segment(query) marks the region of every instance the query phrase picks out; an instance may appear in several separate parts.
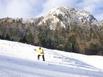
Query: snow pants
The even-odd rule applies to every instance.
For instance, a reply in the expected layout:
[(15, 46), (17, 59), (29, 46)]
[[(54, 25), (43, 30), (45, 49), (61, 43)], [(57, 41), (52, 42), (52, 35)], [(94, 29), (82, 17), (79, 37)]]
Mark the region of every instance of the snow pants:
[(40, 56), (42, 57), (43, 61), (45, 61), (45, 59), (44, 55), (42, 55), (38, 55), (38, 61), (40, 58)]

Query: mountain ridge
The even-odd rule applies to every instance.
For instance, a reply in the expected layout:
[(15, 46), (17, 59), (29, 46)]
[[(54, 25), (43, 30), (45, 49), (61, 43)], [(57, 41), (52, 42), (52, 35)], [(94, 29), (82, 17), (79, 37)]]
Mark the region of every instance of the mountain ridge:
[(71, 22), (78, 23), (85, 25), (89, 25), (87, 24), (91, 25), (97, 23), (97, 22), (96, 18), (93, 18), (95, 17), (88, 12), (83, 10), (78, 10), (74, 8), (70, 8), (60, 7), (58, 8), (57, 8), (50, 10), (46, 16), (44, 16), (44, 19), (39, 23), (42, 24), (46, 22), (44, 21), (47, 21), (52, 20), (51, 24), (54, 23), (62, 22), (61, 23), (61, 25), (63, 25), (64, 29), (66, 24), (71, 24)]

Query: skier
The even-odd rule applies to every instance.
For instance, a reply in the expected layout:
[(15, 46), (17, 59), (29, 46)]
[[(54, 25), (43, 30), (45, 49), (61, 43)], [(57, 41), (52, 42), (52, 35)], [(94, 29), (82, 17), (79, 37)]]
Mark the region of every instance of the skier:
[(37, 57), (39, 61), (40, 55), (42, 57), (43, 61), (45, 61), (44, 52), (43, 48), (40, 47), (36, 49)]

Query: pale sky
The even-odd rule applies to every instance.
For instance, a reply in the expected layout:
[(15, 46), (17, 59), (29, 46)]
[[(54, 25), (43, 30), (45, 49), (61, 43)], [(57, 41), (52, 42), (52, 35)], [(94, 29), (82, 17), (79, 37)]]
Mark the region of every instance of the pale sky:
[(103, 0), (0, 0), (0, 18), (7, 17), (18, 18), (16, 17), (22, 18), (20, 17), (25, 18), (31, 18), (46, 14), (50, 9), (60, 7), (60, 6), (73, 7), (78, 9), (82, 9), (87, 11), (91, 13), (93, 15), (95, 15), (93, 16), (99, 20), (102, 20), (103, 18)]

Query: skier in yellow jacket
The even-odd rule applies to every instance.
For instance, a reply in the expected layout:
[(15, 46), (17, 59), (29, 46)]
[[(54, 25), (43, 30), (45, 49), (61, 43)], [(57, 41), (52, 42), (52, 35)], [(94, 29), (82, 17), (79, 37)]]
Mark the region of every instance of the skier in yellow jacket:
[(45, 61), (44, 52), (43, 48), (40, 47), (36, 49), (36, 50), (38, 61), (41, 55), (44, 62)]

